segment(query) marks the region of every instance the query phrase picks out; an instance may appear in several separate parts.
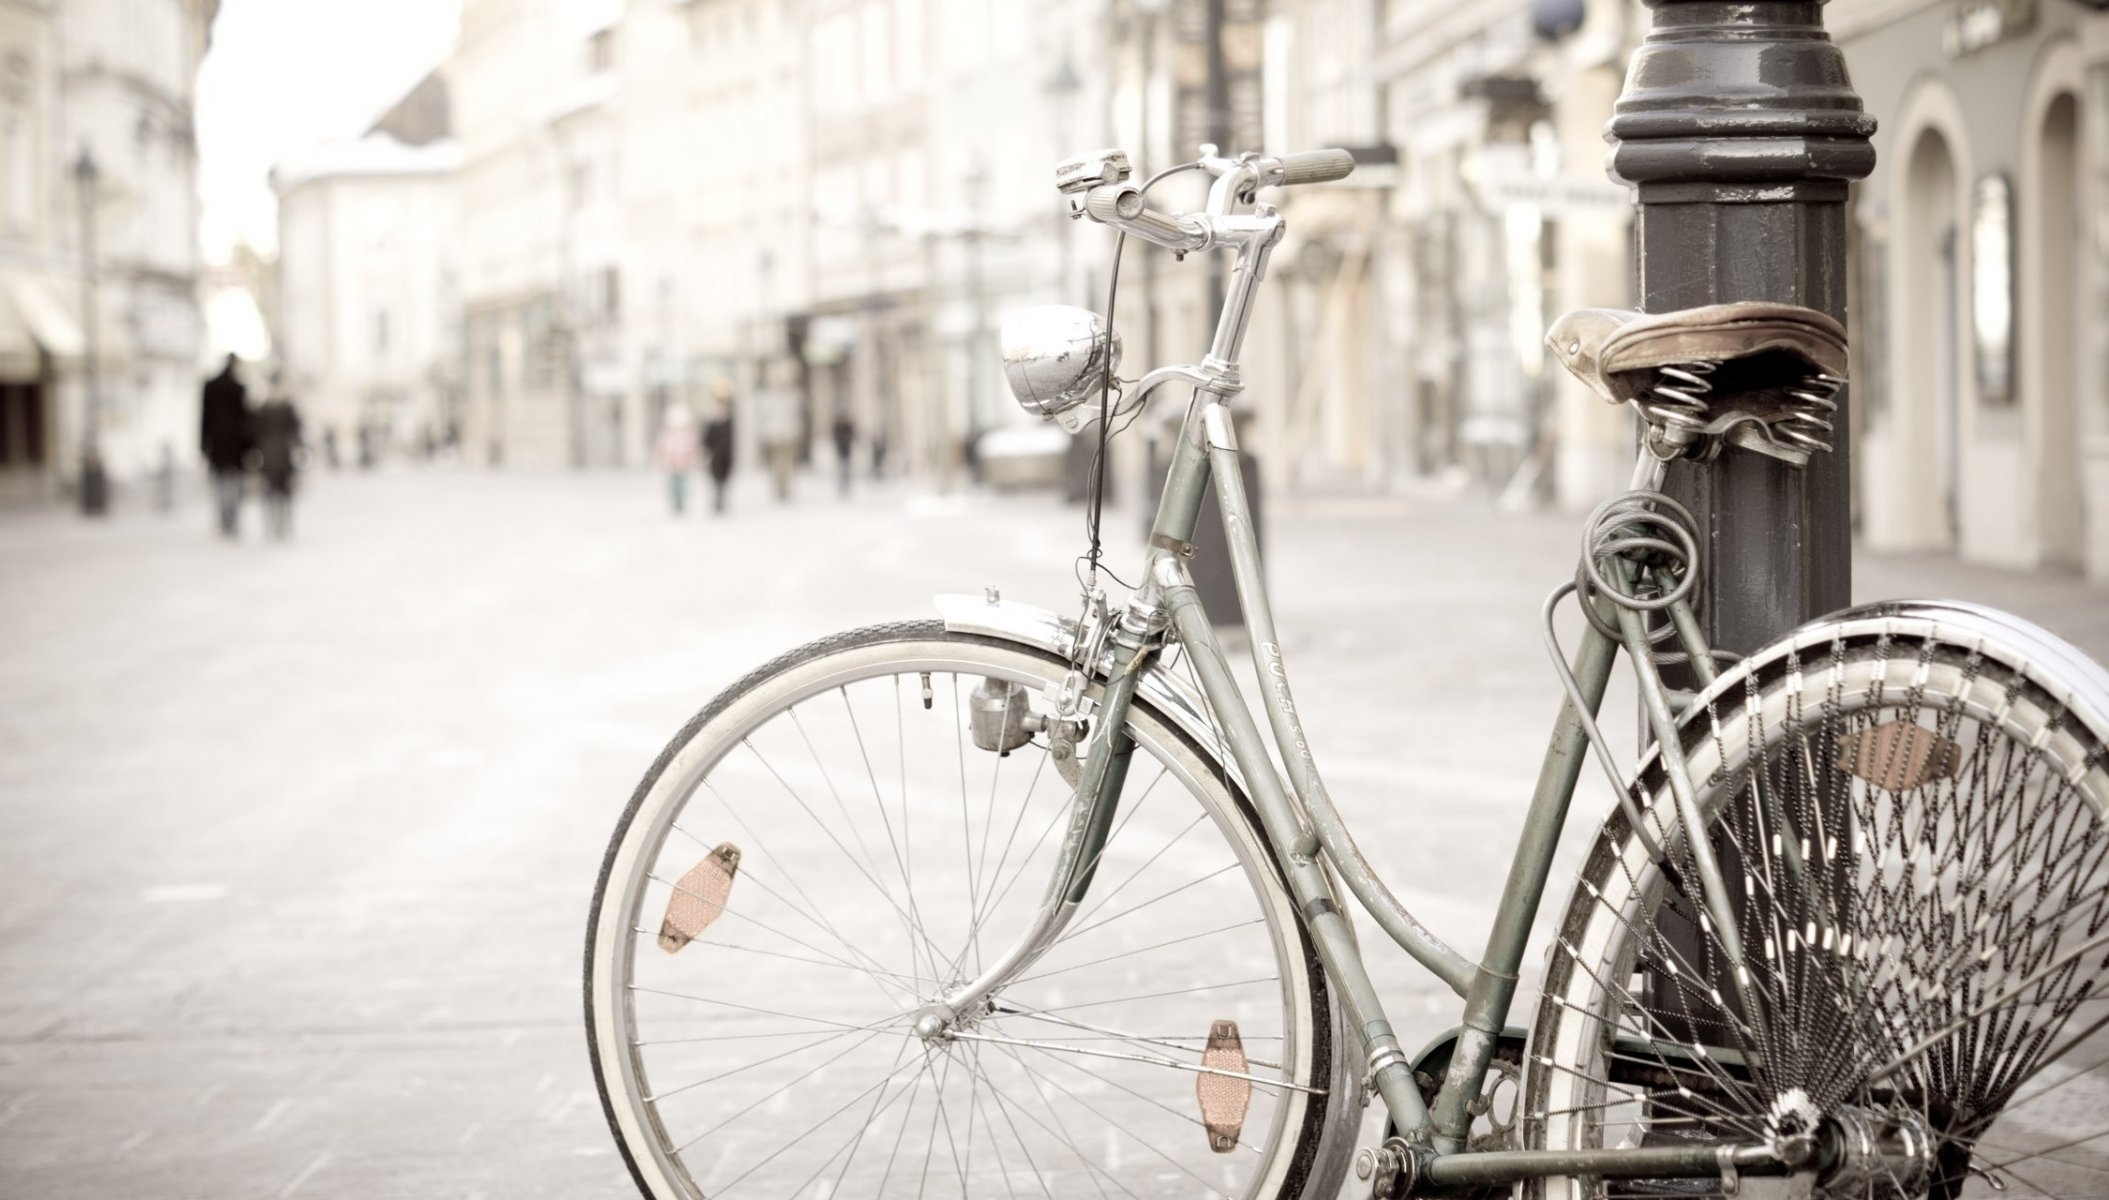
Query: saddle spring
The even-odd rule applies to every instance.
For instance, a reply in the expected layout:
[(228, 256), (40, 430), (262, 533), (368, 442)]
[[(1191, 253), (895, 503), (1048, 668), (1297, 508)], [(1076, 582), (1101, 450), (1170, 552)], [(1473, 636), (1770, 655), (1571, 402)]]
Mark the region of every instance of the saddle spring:
[(1806, 377), (1800, 385), (1788, 391), (1790, 413), (1773, 426), (1777, 438), (1813, 452), (1831, 451), (1832, 418), (1838, 407), (1836, 398), (1845, 381), (1829, 374), (1815, 373)]
[(1711, 361), (1696, 360), (1657, 368), (1656, 384), (1639, 407), (1649, 422), (1662, 427), (1696, 434), (1707, 426), (1708, 401), (1704, 398), (1714, 390), (1710, 377), (1719, 365)]

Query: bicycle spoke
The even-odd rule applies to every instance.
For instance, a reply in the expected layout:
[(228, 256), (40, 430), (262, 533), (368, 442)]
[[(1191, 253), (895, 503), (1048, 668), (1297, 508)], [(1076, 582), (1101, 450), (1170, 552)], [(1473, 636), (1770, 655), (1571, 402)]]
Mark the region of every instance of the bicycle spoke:
[(1013, 980), (1009, 986), (1016, 987), (1055, 976), (1096, 967), (1125, 958), (1151, 953), (1169, 947), (1265, 923), (1264, 918), (1255, 918), (1169, 939), (1134, 949), (1122, 951), (1085, 962), (1057, 968)]
[[(906, 900), (905, 922), (908, 928), (911, 950), (911, 966), (919, 969), (914, 952), (922, 928), (908, 866), (903, 856), (901, 842), (896, 839), (861, 726), (856, 718), (854, 707), (850, 702), (846, 684), (835, 689), (841, 700), (871, 791), (873, 806), (879, 817), (901, 879)], [(917, 986), (920, 991), (921, 980), (918, 975)]]
[(1280, 976), (1266, 976), (1217, 984), (1210, 984), (1127, 997), (1121, 997), (1053, 1006), (1039, 1011), (1047, 1013), (1056, 1013), (1111, 1004), (1128, 1003), (1186, 995), (1263, 983), (1278, 983)]

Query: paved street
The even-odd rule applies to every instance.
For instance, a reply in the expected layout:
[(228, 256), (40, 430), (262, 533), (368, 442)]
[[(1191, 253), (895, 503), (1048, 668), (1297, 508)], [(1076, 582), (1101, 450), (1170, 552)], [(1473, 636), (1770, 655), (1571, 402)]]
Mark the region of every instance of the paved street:
[[(655, 478), (411, 472), (317, 478), (289, 546), (246, 540), (219, 544), (197, 499), (171, 516), (129, 510), (97, 526), (56, 511), (0, 516), (0, 962), (0, 1195), (15, 1197), (624, 1197), (630, 1187), (600, 1118), (579, 1027), (579, 951), (589, 893), (611, 824), (667, 736), (721, 686), (784, 647), (849, 624), (928, 614), (928, 594), (1000, 584), (1006, 595), (1068, 609), (1082, 516), (1046, 497), (944, 497), (889, 490), (844, 504), (809, 481), (807, 498), (786, 509), (745, 494), (730, 519), (669, 519)], [(1373, 857), (1432, 926), (1474, 951), (1555, 703), (1535, 619), (1544, 592), (1572, 569), (1573, 515), (1498, 516), (1476, 502), (1322, 500), (1275, 506), (1268, 533), (1288, 657), (1319, 760)], [(1939, 558), (1863, 558), (1859, 595), (1947, 594), (2010, 608), (2109, 659), (2109, 593), (2068, 580), (1967, 568)], [(1394, 954), (1377, 960), (1409, 1046), (1450, 1023), (1440, 995)], [(1608, 797), (1599, 783), (1578, 802), (1560, 879)], [(1136, 515), (1110, 517), (1115, 568), (1133, 566)]]

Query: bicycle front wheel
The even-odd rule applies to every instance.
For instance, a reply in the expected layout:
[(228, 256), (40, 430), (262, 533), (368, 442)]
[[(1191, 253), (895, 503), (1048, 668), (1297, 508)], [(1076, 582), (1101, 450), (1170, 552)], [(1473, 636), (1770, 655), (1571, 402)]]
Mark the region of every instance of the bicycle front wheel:
[(1058, 658), (925, 622), (863, 629), (794, 651), (731, 687), (676, 736), (637, 790), (609, 848), (589, 927), (585, 984), (592, 1059), (609, 1122), (642, 1191), (651, 1197), (986, 1197), (1020, 1195), (1295, 1197), (1310, 1183), (1340, 1070), (1333, 1015), (1322, 974), (1245, 800), (1214, 759), (1143, 702), (1132, 705), (1126, 729), (1137, 745), (1114, 827), (1086, 899), (1058, 943), (946, 1038), (917, 1036), (917, 1011), (994, 960), (1019, 937), (1044, 896), (1074, 800), (1043, 734), (1002, 754), (976, 748), (971, 721), (977, 687), (1023, 684), (1030, 713), (1045, 715), (1068, 667)]
[[(2109, 1095), (2109, 993), (2102, 985), (2109, 949), (2109, 776), (2101, 743), (2049, 693), (1967, 645), (1881, 636), (1830, 644), (1771, 664), (1687, 723), (1685, 748), (1727, 897), (1710, 909), (1658, 763), (1643, 772), (1648, 824), (1664, 855), (1660, 864), (1616, 815), (1591, 853), (1549, 956), (1545, 990), (1532, 1030), (1522, 1115), (1526, 1144), (1557, 1149), (1688, 1144), (1695, 1140), (1804, 1145), (1803, 1194), (1844, 1197), (1990, 1195), (1994, 1177), (2013, 1194), (2098, 1195), (2109, 1190), (2109, 1131), (2099, 1119)], [(1544, 1196), (1721, 1195), (1718, 1180), (1547, 1180)], [(1725, 934), (1713, 914), (1733, 915)]]

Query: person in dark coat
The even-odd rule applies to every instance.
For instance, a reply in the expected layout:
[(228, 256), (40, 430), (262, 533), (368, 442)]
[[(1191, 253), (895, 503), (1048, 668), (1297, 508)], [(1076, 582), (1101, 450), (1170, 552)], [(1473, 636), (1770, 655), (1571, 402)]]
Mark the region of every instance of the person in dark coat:
[(731, 387), (726, 381), (718, 381), (710, 417), (703, 427), (702, 437), (705, 465), (713, 486), (713, 512), (720, 515), (725, 511), (727, 484), (733, 468), (734, 446), (734, 431)]
[(850, 494), (853, 470), (852, 463), (856, 432), (855, 426), (846, 410), (838, 410), (831, 425), (831, 437), (838, 462), (838, 490), (840, 495), (846, 497)]
[(213, 478), (220, 535), (231, 539), (237, 536), (245, 466), (253, 441), (252, 416), (245, 387), (237, 375), (238, 357), (229, 353), (222, 371), (203, 384), (201, 401), (200, 446)]
[(290, 534), (291, 504), (300, 453), (303, 447), (300, 419), (297, 410), (279, 386), (279, 379), (274, 375), (272, 396), (252, 414), (259, 467), (264, 484), (264, 494), (271, 532), (275, 538), (283, 539)]

